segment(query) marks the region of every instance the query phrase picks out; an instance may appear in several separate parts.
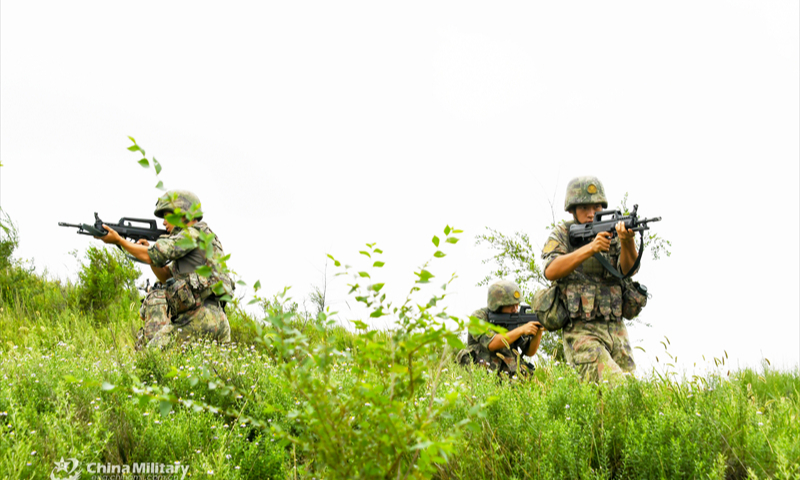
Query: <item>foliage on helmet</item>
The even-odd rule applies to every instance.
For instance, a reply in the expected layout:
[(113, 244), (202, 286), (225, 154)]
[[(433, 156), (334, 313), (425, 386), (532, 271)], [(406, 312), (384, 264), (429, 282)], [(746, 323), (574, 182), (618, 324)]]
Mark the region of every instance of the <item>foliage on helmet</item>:
[(608, 204), (603, 185), (597, 177), (591, 176), (584, 176), (575, 178), (568, 182), (565, 200), (565, 211), (570, 211), (579, 205), (590, 204), (601, 204), (603, 208), (607, 208)]
[[(159, 218), (164, 218), (165, 214), (174, 213), (178, 208), (183, 212), (192, 212), (195, 219), (202, 219), (203, 215), (199, 198), (192, 192), (181, 190), (170, 190), (158, 199), (154, 215)], [(191, 208), (195, 205), (195, 209)]]
[(507, 280), (501, 280), (489, 286), (487, 305), (490, 311), (497, 311), (500, 307), (520, 304), (522, 294), (520, 288), (515, 282)]

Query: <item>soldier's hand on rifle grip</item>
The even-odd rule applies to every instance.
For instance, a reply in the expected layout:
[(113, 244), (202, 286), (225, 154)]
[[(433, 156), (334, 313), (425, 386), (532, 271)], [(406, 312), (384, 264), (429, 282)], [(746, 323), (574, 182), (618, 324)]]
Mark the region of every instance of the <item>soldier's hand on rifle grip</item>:
[(120, 236), (116, 231), (104, 224), (103, 223), (103, 228), (109, 233), (102, 237), (94, 237), (101, 240), (105, 243), (109, 244), (118, 245), (122, 242), (122, 238)]
[(595, 239), (590, 243), (592, 253), (608, 252), (610, 248), (610, 240), (613, 235), (609, 232), (601, 232), (596, 235)]
[(636, 232), (632, 230), (625, 227), (624, 222), (621, 221), (616, 224), (615, 228), (618, 235), (622, 243), (627, 243), (634, 240)]
[(522, 335), (528, 335), (535, 336), (540, 328), (542, 328), (541, 324), (537, 322), (530, 322), (526, 324), (519, 327), (520, 331)]
[(142, 238), (136, 241), (137, 244), (149, 247), (149, 241), (146, 239)]

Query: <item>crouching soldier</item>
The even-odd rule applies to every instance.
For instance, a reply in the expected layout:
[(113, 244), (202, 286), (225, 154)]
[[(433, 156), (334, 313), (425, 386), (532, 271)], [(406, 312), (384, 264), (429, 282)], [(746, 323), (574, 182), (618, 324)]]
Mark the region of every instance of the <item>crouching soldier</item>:
[[(512, 376), (519, 373), (524, 375), (533, 371), (534, 366), (522, 360), (522, 355), (532, 357), (537, 352), (544, 329), (538, 322), (530, 322), (504, 334), (496, 333), (492, 331), (476, 336), (469, 333), (467, 347), (458, 353), (457, 360), (460, 364), (478, 363), (498, 372)], [(511, 281), (501, 280), (491, 285), (488, 290), (488, 296), (487, 307), (474, 311), (472, 316), (488, 322), (489, 318), (489, 312), (498, 313), (519, 313), (521, 293), (517, 284)]]
[[(164, 219), (163, 224), (170, 235), (163, 236), (151, 245), (145, 240), (133, 243), (119, 236), (117, 232), (104, 225), (109, 233), (103, 237), (96, 237), (109, 244), (118, 245), (137, 259), (149, 265), (163, 287), (152, 289), (145, 298), (140, 313), (144, 315), (145, 325), (141, 343), (147, 342), (147, 347), (163, 347), (172, 340), (186, 341), (193, 337), (205, 338), (222, 342), (230, 342), (230, 328), (223, 303), (213, 289), (214, 285), (221, 281), (226, 292), (233, 292), (233, 285), (230, 278), (208, 259), (206, 251), (185, 241), (189, 237), (197, 242), (199, 237), (213, 233), (203, 220), (198, 197), (190, 192), (177, 190), (168, 192), (158, 199), (154, 215)], [(179, 210), (183, 212), (194, 212), (193, 220), (184, 217), (185, 230), (172, 224), (164, 217)], [(212, 240), (213, 256), (225, 256), (221, 244), (216, 234)], [(211, 267), (211, 275), (201, 276), (195, 271), (202, 266)]]

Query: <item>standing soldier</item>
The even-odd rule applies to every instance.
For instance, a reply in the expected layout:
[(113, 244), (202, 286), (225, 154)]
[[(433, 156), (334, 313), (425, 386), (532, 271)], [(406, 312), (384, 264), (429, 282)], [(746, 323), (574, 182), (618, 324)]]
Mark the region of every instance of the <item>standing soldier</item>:
[(594, 255), (598, 253), (607, 259), (610, 264), (625, 274), (634, 266), (637, 256), (637, 250), (634, 240), (635, 232), (625, 228), (622, 222), (616, 225), (617, 237), (608, 232), (599, 233), (591, 243), (579, 248), (572, 247), (569, 241), (569, 226), (574, 223), (583, 224), (593, 222), (595, 214), (609, 206), (602, 183), (595, 177), (586, 176), (573, 179), (568, 183), (564, 209), (573, 215), (573, 220), (559, 224), (552, 231), (543, 250), (544, 276), (559, 285), (560, 296), (570, 318), (562, 333), (566, 360), (576, 368), (582, 379), (597, 382), (616, 379), (626, 373), (635, 371), (633, 355), (623, 317), (623, 283), (604, 268)]
[[(117, 232), (104, 225), (109, 234), (99, 238), (105, 243), (118, 245), (137, 259), (150, 265), (159, 282), (164, 285), (163, 290), (152, 290), (146, 297), (141, 310), (145, 320), (144, 339), (150, 338), (147, 347), (164, 347), (174, 336), (183, 342), (194, 336), (225, 342), (230, 342), (230, 328), (224, 308), (225, 304), (213, 290), (214, 285), (221, 281), (226, 292), (232, 292), (233, 286), (229, 276), (220, 270), (209, 258), (206, 251), (193, 245), (187, 239), (197, 240), (214, 234), (202, 220), (199, 198), (191, 192), (177, 190), (168, 192), (158, 199), (154, 215), (164, 219), (163, 224), (170, 235), (163, 236), (151, 245), (145, 240), (133, 243), (119, 236)], [(185, 229), (172, 225), (164, 216), (177, 212), (194, 212), (194, 219), (183, 218)], [(222, 246), (215, 234), (212, 241), (213, 256), (224, 256)], [(211, 273), (207, 276), (200, 275), (195, 271), (202, 266), (211, 267)]]
[[(463, 365), (473, 362), (485, 365), (499, 373), (504, 373), (511, 376), (517, 373), (525, 374), (533, 371), (533, 366), (521, 360), (520, 355), (532, 357), (537, 351), (544, 329), (538, 322), (530, 322), (504, 334), (497, 334), (493, 332), (488, 332), (475, 337), (469, 332), (467, 347), (458, 353), (457, 362)], [(491, 285), (488, 290), (487, 308), (476, 310), (471, 316), (475, 317), (488, 322), (490, 311), (494, 313), (518, 313), (521, 295), (520, 289), (517, 284), (511, 281), (501, 280)]]

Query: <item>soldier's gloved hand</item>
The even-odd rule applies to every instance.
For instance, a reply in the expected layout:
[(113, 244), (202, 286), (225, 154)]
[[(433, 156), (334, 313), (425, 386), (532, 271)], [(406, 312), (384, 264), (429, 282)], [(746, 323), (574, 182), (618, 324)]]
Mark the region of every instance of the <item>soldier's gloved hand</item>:
[(625, 228), (624, 223), (620, 220), (615, 227), (617, 233), (619, 237), (621, 242), (627, 243), (635, 239), (636, 232), (629, 229)]
[(143, 238), (136, 241), (137, 244), (149, 247), (149, 241), (146, 239)]
[(610, 239), (612, 235), (610, 232), (600, 232), (590, 244), (591, 250), (594, 253), (607, 252), (610, 248)]
[(535, 336), (540, 328), (543, 328), (539, 322), (530, 322), (526, 324), (518, 327), (522, 335), (528, 335)]
[(103, 224), (103, 228), (109, 233), (107, 235), (100, 237), (94, 237), (99, 239), (105, 243), (110, 244), (117, 245), (121, 243), (122, 239), (118, 233), (114, 230), (107, 226), (108, 225)]

